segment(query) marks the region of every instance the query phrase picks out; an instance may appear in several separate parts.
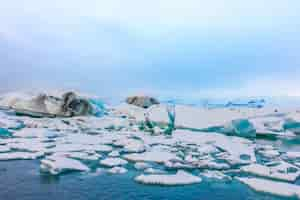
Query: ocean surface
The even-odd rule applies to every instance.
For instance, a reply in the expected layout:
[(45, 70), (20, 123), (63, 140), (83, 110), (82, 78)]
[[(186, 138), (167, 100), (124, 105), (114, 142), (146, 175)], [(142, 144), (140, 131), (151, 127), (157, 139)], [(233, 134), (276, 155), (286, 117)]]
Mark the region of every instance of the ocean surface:
[(0, 163), (0, 177), (1, 181), (0, 188), (0, 199), (3, 200), (81, 200), (131, 200), (135, 199), (154, 200), (218, 200), (274, 200), (285, 199), (269, 195), (261, 194), (255, 192), (246, 186), (236, 181), (229, 183), (202, 181), (202, 183), (188, 186), (165, 187), (159, 186), (149, 186), (136, 183), (132, 178), (138, 174), (133, 171), (123, 175), (110, 175), (103, 173), (89, 175), (76, 173), (65, 174), (61, 176), (52, 176), (39, 173), (39, 161), (10, 161)]

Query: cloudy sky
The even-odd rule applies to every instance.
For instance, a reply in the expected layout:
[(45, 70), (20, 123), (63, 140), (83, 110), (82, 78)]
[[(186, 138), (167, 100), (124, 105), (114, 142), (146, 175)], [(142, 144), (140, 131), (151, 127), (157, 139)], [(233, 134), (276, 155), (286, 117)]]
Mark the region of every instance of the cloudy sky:
[(90, 0), (86, 1), (72, 0), (53, 0), (49, 1), (31, 0), (13, 0), (7, 1), (1, 0), (0, 11), (0, 91), (33, 88), (59, 88), (78, 89), (102, 95), (112, 95), (134, 93), (164, 94), (190, 96), (300, 96), (300, 0), (254, 0), (250, 1), (230, 0), (153, 0), (149, 1), (139, 0)]

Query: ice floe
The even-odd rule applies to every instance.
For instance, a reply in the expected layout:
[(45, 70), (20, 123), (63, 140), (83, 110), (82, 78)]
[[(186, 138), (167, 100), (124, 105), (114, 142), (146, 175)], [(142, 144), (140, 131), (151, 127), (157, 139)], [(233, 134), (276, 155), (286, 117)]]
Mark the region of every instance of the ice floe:
[(258, 164), (253, 164), (246, 166), (245, 166), (240, 169), (244, 172), (263, 177), (280, 180), (294, 182), (299, 176), (300, 178), (300, 169), (297, 167), (293, 165), (283, 161), (281, 161), (273, 166), (269, 166)]
[(134, 164), (135, 169), (139, 170), (143, 170), (147, 168), (150, 168), (152, 166), (148, 163), (142, 162), (138, 162)]
[(151, 151), (147, 152), (138, 154), (136, 153), (132, 154), (128, 154), (124, 155), (124, 158), (130, 161), (139, 162), (149, 162), (164, 163), (170, 160), (175, 159), (179, 159), (176, 155), (176, 154), (168, 152), (156, 151)]
[(227, 181), (231, 181), (233, 179), (230, 176), (226, 175), (223, 173), (219, 171), (215, 171), (205, 170), (204, 172), (200, 173), (200, 175), (208, 179), (217, 180)]
[(100, 164), (104, 166), (109, 167), (122, 166), (127, 164), (128, 162), (126, 160), (119, 158), (107, 158), (105, 159), (100, 161)]
[(41, 163), (40, 167), (43, 172), (48, 172), (54, 175), (70, 171), (88, 171), (90, 170), (89, 167), (88, 167), (79, 161), (74, 159), (69, 158), (62, 156), (49, 156), (42, 160), (41, 159)]
[(282, 182), (278, 182), (264, 179), (256, 178), (237, 178), (238, 180), (247, 185), (254, 190), (258, 192), (266, 193), (279, 196), (286, 197), (296, 198), (300, 199), (300, 186)]
[(182, 170), (180, 170), (175, 174), (165, 174), (159, 175), (155, 174), (149, 175), (141, 175), (136, 177), (135, 179), (136, 181), (144, 184), (157, 185), (166, 185), (170, 186), (177, 185), (185, 185), (199, 183), (203, 180), (201, 178), (193, 175), (189, 173)]
[(31, 160), (39, 158), (43, 156), (45, 154), (43, 153), (39, 153), (23, 152), (8, 152), (6, 153), (0, 153), (0, 161), (13, 160)]

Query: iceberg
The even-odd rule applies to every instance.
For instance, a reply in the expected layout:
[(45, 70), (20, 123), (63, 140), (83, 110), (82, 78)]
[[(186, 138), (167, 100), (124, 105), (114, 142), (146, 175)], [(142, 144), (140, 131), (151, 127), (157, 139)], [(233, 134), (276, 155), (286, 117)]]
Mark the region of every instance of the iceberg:
[(156, 99), (152, 97), (144, 96), (131, 96), (133, 97), (129, 97), (126, 99), (126, 103), (137, 106), (142, 108), (146, 108), (144, 109), (151, 107), (151, 106), (159, 104), (159, 101)]
[(37, 94), (16, 94), (14, 93), (2, 96), (0, 102), (0, 106), (10, 108), (16, 111), (17, 114), (26, 115), (34, 117), (54, 117), (58, 116), (67, 117), (87, 115), (91, 115), (93, 111), (93, 108), (90, 102), (86, 99), (82, 97), (77, 96), (74, 92), (65, 92), (61, 97), (56, 96), (48, 95), (44, 93)]
[(231, 134), (242, 137), (248, 137), (252, 138), (256, 137), (256, 130), (253, 125), (249, 120), (245, 119), (239, 119), (235, 120), (232, 120), (227, 126), (226, 124), (223, 130), (226, 133)]
[(136, 177), (135, 180), (136, 181), (144, 184), (157, 185), (165, 185), (170, 186), (181, 185), (185, 185), (199, 183), (203, 180), (201, 178), (193, 175), (182, 170), (179, 170), (176, 174), (168, 175), (167, 174), (159, 175), (155, 174), (151, 175), (141, 175)]

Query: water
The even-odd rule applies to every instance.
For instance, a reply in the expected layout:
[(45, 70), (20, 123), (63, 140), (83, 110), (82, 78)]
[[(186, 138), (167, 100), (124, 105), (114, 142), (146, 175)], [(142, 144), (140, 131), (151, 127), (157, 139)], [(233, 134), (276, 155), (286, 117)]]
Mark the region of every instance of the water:
[(11, 200), (21, 199), (24, 200), (52, 200), (56, 199), (63, 200), (69, 199), (76, 200), (130, 200), (135, 199), (156, 200), (154, 199), (166, 200), (170, 199), (175, 200), (187, 199), (192, 200), (222, 200), (226, 199), (235, 200), (275, 200), (284, 199), (268, 195), (256, 193), (246, 186), (235, 181), (231, 183), (211, 182), (203, 181), (202, 183), (188, 186), (169, 187), (155, 186), (149, 186), (136, 183), (132, 178), (137, 175), (133, 170), (123, 175), (111, 175), (105, 174), (91, 175), (76, 173), (65, 174), (61, 177), (39, 174), (39, 161), (8, 161), (0, 163), (0, 177), (1, 181), (0, 188), (0, 199)]

